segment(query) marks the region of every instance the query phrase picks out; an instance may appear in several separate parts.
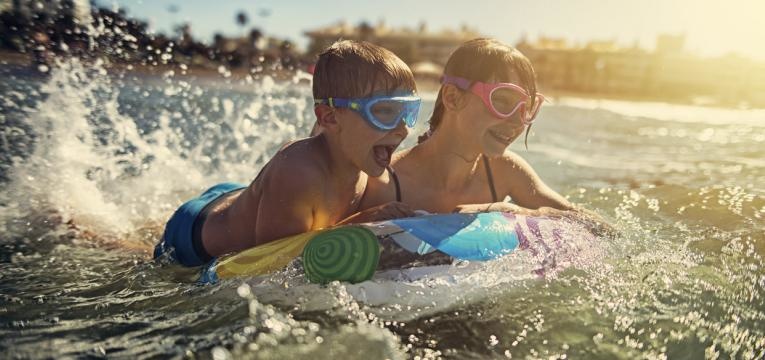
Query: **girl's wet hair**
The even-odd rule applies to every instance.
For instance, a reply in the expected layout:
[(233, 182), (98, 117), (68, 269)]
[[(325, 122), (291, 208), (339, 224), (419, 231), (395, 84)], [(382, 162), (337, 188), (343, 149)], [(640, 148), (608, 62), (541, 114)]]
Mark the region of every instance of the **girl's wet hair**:
[[(454, 51), (447, 62), (444, 71), (444, 75), (464, 78), (471, 81), (492, 82), (511, 82), (514, 73), (520, 80), (520, 86), (524, 88), (531, 97), (532, 101), (536, 98), (537, 91), (534, 71), (530, 61), (518, 50), (495, 39), (477, 38), (466, 42)], [(437, 129), (441, 122), (445, 111), (442, 96), (444, 85), (442, 85), (437, 96), (433, 113), (429, 121), (429, 130), (418, 138), (418, 142), (423, 142)], [(526, 147), (530, 126), (527, 128), (525, 141)]]
[(402, 60), (389, 50), (364, 41), (341, 40), (336, 42), (319, 55), (313, 76), (313, 99), (325, 99), (330, 97), (345, 98), (358, 98), (371, 96), (375, 89), (384, 89), (389, 95), (398, 89), (417, 90), (413, 74), (409, 68)]

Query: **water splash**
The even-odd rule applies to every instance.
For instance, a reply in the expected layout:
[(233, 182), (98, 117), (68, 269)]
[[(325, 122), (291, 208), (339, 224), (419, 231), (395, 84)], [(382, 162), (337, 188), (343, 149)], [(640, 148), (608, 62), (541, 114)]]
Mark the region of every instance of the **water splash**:
[(230, 86), (224, 91), (204, 91), (190, 80), (167, 77), (158, 84), (144, 83), (137, 77), (120, 78), (108, 75), (102, 63), (87, 64), (73, 59), (58, 62), (39, 91), (46, 96), (26, 111), (34, 144), (33, 153), (13, 165), (3, 202), (10, 217), (50, 209), (60, 215), (65, 223), (70, 221), (99, 233), (125, 234), (153, 221), (162, 221), (185, 198), (217, 182), (226, 181), (248, 182), (276, 149), (285, 142), (305, 134), (312, 120), (309, 87), (275, 83), (269, 76)]

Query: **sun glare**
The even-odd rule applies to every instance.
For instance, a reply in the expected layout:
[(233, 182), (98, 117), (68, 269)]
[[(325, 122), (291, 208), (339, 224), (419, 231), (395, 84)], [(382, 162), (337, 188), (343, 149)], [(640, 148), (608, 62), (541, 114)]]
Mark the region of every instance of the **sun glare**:
[(675, 13), (677, 14), (677, 22), (687, 35), (688, 44), (690, 49), (705, 55), (727, 53), (731, 52), (760, 59), (765, 61), (765, 25), (763, 25), (763, 15), (765, 15), (765, 1), (759, 0), (700, 1), (689, 0), (676, 3)]

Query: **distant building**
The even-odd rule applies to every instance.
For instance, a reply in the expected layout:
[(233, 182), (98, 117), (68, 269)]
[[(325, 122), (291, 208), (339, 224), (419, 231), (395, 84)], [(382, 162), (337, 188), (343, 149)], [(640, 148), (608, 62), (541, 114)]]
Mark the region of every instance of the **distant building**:
[(656, 53), (664, 54), (673, 53), (680, 53), (684, 51), (685, 39), (685, 35), (680, 35), (660, 34), (656, 40)]
[(534, 43), (524, 39), (515, 46), (533, 62), (541, 90), (548, 89), (588, 93), (688, 100), (700, 96), (710, 96), (727, 105), (736, 105), (742, 103), (765, 104), (765, 64), (760, 64), (732, 55), (715, 58), (701, 58), (684, 51), (685, 35), (659, 35), (657, 39), (656, 52), (649, 53), (635, 45), (625, 48), (610, 40), (592, 41), (582, 46), (572, 46), (564, 39), (541, 37)]
[(591, 41), (583, 46), (570, 46), (566, 40), (542, 37), (534, 44), (524, 40), (515, 46), (530, 59), (536, 71), (538, 80), (542, 88), (546, 88), (582, 92), (596, 92), (609, 93), (616, 92), (632, 94), (636, 94), (647, 90), (648, 85), (645, 79), (649, 76), (651, 63), (644, 51), (636, 47), (624, 49), (619, 47), (614, 40)]
[[(453, 51), (463, 42), (482, 36), (478, 32), (464, 25), (459, 30), (445, 30), (433, 32), (428, 30), (426, 24), (422, 23), (417, 29), (405, 28), (393, 29), (386, 26), (383, 21), (374, 26), (364, 22), (352, 27), (343, 21), (333, 25), (304, 32), (310, 39), (308, 50), (308, 55), (317, 55), (324, 49), (339, 39), (354, 40), (364, 40), (384, 47), (392, 51), (409, 65), (425, 62), (443, 66)], [(430, 65), (428, 69), (433, 70)]]

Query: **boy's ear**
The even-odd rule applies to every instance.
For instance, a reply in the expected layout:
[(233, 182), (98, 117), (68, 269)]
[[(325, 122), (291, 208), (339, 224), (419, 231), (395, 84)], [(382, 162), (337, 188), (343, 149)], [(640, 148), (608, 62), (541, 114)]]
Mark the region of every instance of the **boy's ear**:
[(448, 110), (452, 110), (456, 111), (461, 110), (465, 106), (466, 102), (466, 98), (463, 92), (455, 86), (451, 84), (445, 84), (442, 90), (442, 101), (444, 105)]
[(314, 106), (314, 110), (317, 120), (317, 124), (319, 128), (328, 130), (333, 131), (338, 128), (338, 122), (336, 116), (337, 112), (336, 109), (325, 104), (319, 104)]
[(318, 121), (316, 121), (313, 126), (309, 136), (312, 137), (321, 134), (321, 126), (320, 126)]

